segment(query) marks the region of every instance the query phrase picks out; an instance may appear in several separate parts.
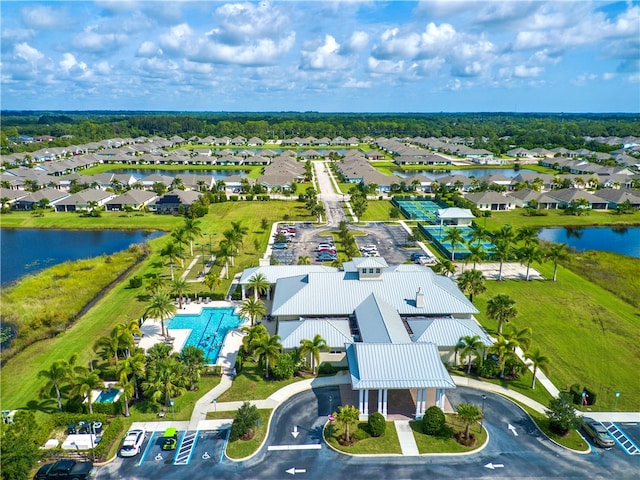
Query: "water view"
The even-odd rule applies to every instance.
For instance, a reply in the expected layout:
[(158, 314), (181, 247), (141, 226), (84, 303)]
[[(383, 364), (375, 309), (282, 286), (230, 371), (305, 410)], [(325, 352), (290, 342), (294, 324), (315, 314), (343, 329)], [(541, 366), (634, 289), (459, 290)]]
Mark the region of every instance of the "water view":
[(141, 179), (153, 174), (157, 174), (174, 177), (189, 175), (213, 176), (216, 180), (224, 180), (229, 177), (234, 175), (238, 175), (242, 177), (246, 177), (248, 173), (244, 170), (237, 169), (229, 170), (214, 170), (192, 169), (170, 170), (160, 169), (125, 168), (127, 169), (119, 169), (107, 170), (107, 173), (127, 174), (132, 175), (139, 179)]
[(535, 171), (523, 168), (518, 170), (511, 168), (468, 168), (470, 169), (452, 170), (432, 170), (427, 169), (421, 170), (393, 170), (392, 173), (402, 178), (412, 177), (412, 176), (421, 174), (433, 180), (437, 180), (444, 177), (452, 175), (459, 175), (477, 178), (494, 175), (502, 175), (508, 178), (512, 178), (523, 173), (536, 173)]
[(587, 227), (583, 228), (565, 227), (559, 227), (555, 228), (545, 228), (540, 230), (539, 239), (560, 243), (564, 243), (578, 251), (593, 250), (599, 250), (608, 251), (628, 256), (640, 258), (640, 227)]
[(162, 234), (162, 232), (152, 232), (140, 230), (123, 231), (115, 230), (66, 230), (44, 229), (1, 229), (0, 234), (0, 281), (3, 286), (15, 281), (25, 274), (31, 274), (66, 261), (94, 257), (104, 254), (110, 254), (124, 250), (133, 244), (145, 242)]

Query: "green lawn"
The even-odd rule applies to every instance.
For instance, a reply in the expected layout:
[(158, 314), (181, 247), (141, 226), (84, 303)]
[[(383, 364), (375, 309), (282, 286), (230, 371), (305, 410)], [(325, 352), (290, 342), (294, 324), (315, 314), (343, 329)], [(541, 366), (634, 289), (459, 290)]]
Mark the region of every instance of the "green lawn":
[[(518, 328), (529, 327), (533, 328), (533, 346), (539, 346), (543, 354), (550, 357), (549, 378), (561, 391), (575, 383), (598, 393), (597, 404), (591, 408), (601, 410), (613, 409), (615, 401), (614, 391), (622, 392), (616, 405), (619, 410), (640, 411), (640, 383), (636, 374), (640, 369), (640, 349), (636, 346), (640, 334), (638, 310), (601, 287), (560, 266), (557, 281), (526, 281), (509, 280), (500, 282), (486, 281), (487, 292), (473, 299), (481, 314), (476, 317), (489, 332), (495, 332), (497, 324), (485, 316), (487, 300), (498, 293), (506, 294), (514, 298), (519, 315), (513, 323)], [(540, 269), (547, 278), (551, 277), (550, 265), (545, 265)]]
[(356, 443), (350, 446), (344, 446), (339, 443), (338, 437), (344, 433), (344, 429), (335, 422), (331, 428), (331, 436), (329, 436), (329, 425), (325, 426), (324, 431), (324, 438), (330, 445), (336, 449), (346, 453), (357, 454), (376, 454), (380, 455), (389, 454), (400, 454), (402, 453), (394, 422), (387, 421), (384, 435), (377, 437), (371, 437), (367, 422), (360, 422), (356, 430), (349, 433), (359, 439)]
[(390, 219), (389, 213), (392, 207), (391, 202), (387, 200), (367, 200), (368, 207), (363, 216), (358, 219), (361, 221), (386, 221)]
[[(487, 434), (486, 430), (482, 429), (479, 423), (472, 424), (469, 431), (477, 438), (477, 443), (475, 447), (466, 447), (460, 444), (453, 438), (443, 438), (425, 434), (422, 431), (422, 421), (414, 421), (409, 421), (420, 454), (437, 453), (459, 453), (472, 451), (482, 446), (486, 441)], [(459, 421), (457, 415), (446, 414), (446, 425), (450, 426), (455, 431), (464, 431), (465, 425)]]
[[(249, 440), (243, 440), (239, 439), (233, 442), (228, 442), (226, 450), (226, 454), (229, 458), (236, 459), (242, 459), (256, 452), (262, 444), (267, 433), (268, 425), (272, 409), (258, 409), (261, 425), (255, 427), (254, 436)], [(223, 418), (230, 418), (228, 417), (220, 417)]]
[(491, 217), (480, 219), (476, 221), (485, 226), (490, 230), (494, 231), (506, 224), (510, 224), (516, 229), (523, 226), (544, 227), (554, 227), (575, 226), (577, 227), (615, 225), (640, 225), (640, 211), (636, 211), (632, 214), (621, 215), (617, 215), (611, 211), (592, 211), (587, 215), (580, 216), (568, 215), (562, 214), (563, 210), (544, 210), (548, 215), (540, 216), (527, 216), (523, 215), (524, 209), (518, 208), (514, 210), (502, 212), (491, 212)]

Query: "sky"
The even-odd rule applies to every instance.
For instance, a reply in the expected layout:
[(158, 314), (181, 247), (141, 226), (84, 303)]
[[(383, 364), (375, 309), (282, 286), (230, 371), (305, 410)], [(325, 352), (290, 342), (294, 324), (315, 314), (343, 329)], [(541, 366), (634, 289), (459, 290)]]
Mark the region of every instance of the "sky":
[(120, 110), (195, 111), (444, 112), (640, 112), (640, 1), (455, 1), (272, 1), (250, 2), (199, 1), (4, 1), (0, 2), (1, 58), (0, 108), (7, 110)]

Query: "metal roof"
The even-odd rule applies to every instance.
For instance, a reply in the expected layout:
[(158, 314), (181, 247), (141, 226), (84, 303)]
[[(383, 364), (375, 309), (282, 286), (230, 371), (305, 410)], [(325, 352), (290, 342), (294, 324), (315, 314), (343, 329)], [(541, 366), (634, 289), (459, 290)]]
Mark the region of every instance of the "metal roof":
[(489, 346), (493, 344), (492, 340), (484, 329), (473, 319), (462, 319), (450, 317), (442, 318), (409, 319), (407, 322), (413, 333), (411, 337), (414, 342), (427, 342), (434, 343), (440, 347), (454, 347), (462, 336), (479, 336), (484, 345)]
[(356, 257), (351, 260), (356, 269), (369, 268), (383, 268), (388, 266), (388, 265), (385, 259), (381, 257)]
[[(455, 315), (462, 316), (479, 313), (450, 278), (434, 274), (428, 267), (413, 265), (398, 265), (384, 268), (379, 279), (371, 280), (359, 280), (357, 276), (349, 272), (329, 271), (320, 272), (312, 271), (308, 275), (291, 278), (282, 278), (277, 283), (273, 299), (272, 316), (336, 316), (352, 314), (359, 305), (373, 293), (388, 304), (401, 315)], [(422, 307), (416, 306), (416, 294), (419, 288), (424, 293), (424, 302)], [(290, 267), (270, 267), (274, 268), (292, 268)]]
[(249, 268), (243, 271), (239, 283), (246, 285), (255, 273), (262, 273), (270, 284), (274, 284), (280, 279), (295, 276), (305, 275), (312, 272), (337, 272), (338, 268), (319, 265), (279, 265), (277, 266), (265, 266)]
[(476, 218), (473, 214), (470, 209), (464, 209), (456, 207), (450, 207), (452, 208), (441, 209), (437, 210), (437, 214), (438, 218), (444, 219), (448, 219), (450, 218), (454, 219), (461, 218)]
[(361, 337), (363, 342), (372, 343), (409, 343), (411, 340), (399, 314), (386, 302), (377, 295), (374, 292), (355, 309), (355, 314), (360, 332)]
[(355, 390), (368, 389), (400, 389), (423, 388), (455, 388), (455, 384), (441, 361), (437, 346), (432, 343), (352, 343), (347, 345), (347, 354), (352, 386)]
[(345, 344), (352, 341), (352, 336), (348, 320), (328, 319), (308, 319), (301, 321), (287, 321), (279, 322), (278, 331), (283, 348), (287, 349), (296, 347), (300, 347), (300, 341), (304, 339), (312, 340), (317, 333), (323, 338), (328, 346), (332, 348), (343, 348)]

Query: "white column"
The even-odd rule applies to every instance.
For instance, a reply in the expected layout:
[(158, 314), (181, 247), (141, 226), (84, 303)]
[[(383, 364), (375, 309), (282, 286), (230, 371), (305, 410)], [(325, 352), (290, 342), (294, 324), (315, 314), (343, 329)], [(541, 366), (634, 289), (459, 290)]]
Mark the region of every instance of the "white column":
[(441, 409), (444, 411), (444, 390), (440, 388), (436, 388), (436, 405)]
[(369, 414), (369, 390), (367, 389), (365, 390), (364, 391), (364, 410), (363, 412), (365, 416), (368, 416)]
[(363, 390), (359, 390), (358, 392), (359, 398), (359, 402), (358, 406), (360, 414), (361, 415), (365, 414), (364, 413), (363, 400)]
[(416, 401), (415, 418), (418, 419), (420, 415), (420, 409), (422, 401), (422, 395), (423, 389), (417, 388), (416, 391)]
[(382, 413), (385, 417), (386, 419), (387, 415), (387, 408), (388, 404), (387, 401), (388, 393), (388, 389), (384, 389), (383, 392), (383, 402), (382, 409), (383, 409)]
[(378, 405), (377, 409), (380, 414), (382, 414), (383, 410), (382, 409), (383, 400), (382, 398), (383, 394), (383, 390), (382, 389), (378, 389)]
[(242, 300), (245, 300), (246, 298), (246, 290), (244, 285), (241, 286), (242, 296)]
[(271, 287), (268, 287), (266, 294), (267, 300), (270, 300), (270, 293)]

